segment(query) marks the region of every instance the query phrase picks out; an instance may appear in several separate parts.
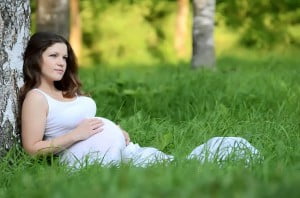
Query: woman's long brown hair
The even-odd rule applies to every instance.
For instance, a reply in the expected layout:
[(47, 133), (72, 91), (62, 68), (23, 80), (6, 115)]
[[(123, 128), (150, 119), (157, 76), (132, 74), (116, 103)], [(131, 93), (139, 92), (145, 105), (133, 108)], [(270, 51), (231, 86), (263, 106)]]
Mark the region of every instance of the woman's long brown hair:
[(21, 108), (27, 93), (32, 89), (38, 87), (40, 84), (41, 68), (40, 66), (42, 54), (46, 49), (56, 43), (62, 43), (66, 44), (68, 56), (66, 61), (67, 65), (65, 73), (62, 80), (54, 82), (55, 87), (63, 92), (64, 97), (71, 98), (77, 95), (82, 95), (80, 88), (81, 88), (81, 84), (77, 76), (78, 72), (78, 69), (76, 57), (72, 48), (68, 41), (61, 36), (53, 33), (47, 32), (38, 32), (32, 35), (27, 45), (26, 49), (24, 53), (23, 64), (24, 85), (20, 88), (19, 103)]

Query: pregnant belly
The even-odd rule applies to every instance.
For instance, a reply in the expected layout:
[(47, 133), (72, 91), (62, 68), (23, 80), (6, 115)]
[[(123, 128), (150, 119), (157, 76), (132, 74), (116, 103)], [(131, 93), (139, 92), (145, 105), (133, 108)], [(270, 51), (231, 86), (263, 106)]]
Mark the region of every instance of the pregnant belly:
[(90, 161), (101, 160), (102, 164), (114, 163), (118, 163), (121, 159), (121, 153), (123, 149), (124, 149), (126, 145), (124, 136), (120, 128), (116, 124), (109, 120), (101, 117), (96, 117), (102, 120), (104, 124), (103, 131), (92, 136), (85, 140), (78, 142), (74, 144), (63, 152), (62, 156), (62, 160), (70, 164), (74, 163), (77, 161), (87, 160)]

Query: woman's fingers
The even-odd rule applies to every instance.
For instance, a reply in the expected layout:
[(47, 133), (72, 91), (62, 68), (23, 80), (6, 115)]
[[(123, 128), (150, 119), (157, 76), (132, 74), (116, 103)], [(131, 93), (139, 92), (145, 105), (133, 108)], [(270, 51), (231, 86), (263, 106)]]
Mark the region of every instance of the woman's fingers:
[(102, 123), (104, 122), (100, 119), (96, 118), (93, 118), (88, 121), (92, 124)]
[(103, 130), (103, 123), (99, 123), (101, 124), (97, 124), (93, 126), (93, 130), (97, 132), (102, 132)]
[(130, 143), (130, 139), (129, 135), (126, 131), (122, 130), (123, 134), (125, 138), (126, 145), (128, 145)]
[(119, 126), (121, 125), (117, 125), (121, 130), (125, 138), (126, 145), (128, 145), (130, 142), (130, 137), (128, 133), (123, 129)]
[(90, 124), (92, 124), (93, 125), (102, 123), (103, 125), (103, 121), (100, 119), (94, 118), (89, 120)]
[(103, 131), (103, 127), (104, 125), (103, 121), (97, 118), (93, 118), (89, 120), (89, 123), (91, 127), (94, 132), (99, 132)]

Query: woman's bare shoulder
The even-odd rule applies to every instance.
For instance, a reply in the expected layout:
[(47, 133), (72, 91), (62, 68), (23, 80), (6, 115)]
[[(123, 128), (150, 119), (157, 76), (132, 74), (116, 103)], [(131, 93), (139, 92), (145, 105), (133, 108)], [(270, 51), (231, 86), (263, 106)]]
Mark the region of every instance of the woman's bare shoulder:
[(35, 89), (33, 89), (29, 91), (28, 92), (25, 97), (24, 104), (26, 103), (39, 105), (47, 105), (47, 101), (45, 97), (42, 93)]
[(26, 95), (24, 101), (22, 105), (22, 117), (35, 117), (35, 119), (43, 117), (43, 115), (47, 115), (48, 113), (48, 109), (49, 109), (47, 100), (43, 94), (36, 90), (30, 90)]

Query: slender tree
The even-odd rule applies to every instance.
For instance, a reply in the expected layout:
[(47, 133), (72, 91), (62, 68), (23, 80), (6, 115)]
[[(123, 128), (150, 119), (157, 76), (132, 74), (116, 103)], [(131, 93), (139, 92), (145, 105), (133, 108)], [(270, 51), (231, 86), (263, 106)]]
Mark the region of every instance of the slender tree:
[(17, 98), (19, 87), (23, 84), (21, 79), (23, 62), (22, 59), (22, 54), (26, 45), (29, 36), (30, 18), (30, 7), (29, 0), (1, 0), (0, 5), (0, 156), (3, 156), (6, 151), (11, 148), (14, 143), (19, 139), (19, 129), (17, 123), (17, 119), (18, 105)]
[(74, 50), (77, 57), (80, 57), (81, 46), (82, 38), (81, 26), (80, 13), (79, 4), (79, 0), (70, 0), (70, 12), (71, 16), (70, 33), (70, 42)]
[(177, 0), (177, 15), (176, 22), (175, 41), (175, 49), (178, 57), (184, 57), (186, 54), (186, 49), (185, 45), (187, 34), (187, 24), (189, 9), (189, 0)]
[(196, 68), (205, 66), (209, 67), (213, 67), (215, 63), (214, 37), (213, 32), (214, 34), (214, 22), (215, 4), (215, 0), (193, 0), (193, 49), (192, 58), (191, 62), (192, 68)]
[(67, 39), (69, 39), (69, 0), (37, 0), (37, 16), (36, 20), (37, 24), (37, 31), (48, 31), (56, 33), (60, 35), (61, 35)]

